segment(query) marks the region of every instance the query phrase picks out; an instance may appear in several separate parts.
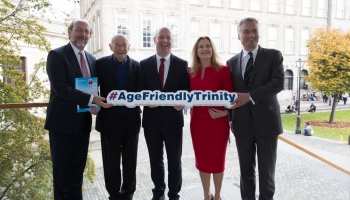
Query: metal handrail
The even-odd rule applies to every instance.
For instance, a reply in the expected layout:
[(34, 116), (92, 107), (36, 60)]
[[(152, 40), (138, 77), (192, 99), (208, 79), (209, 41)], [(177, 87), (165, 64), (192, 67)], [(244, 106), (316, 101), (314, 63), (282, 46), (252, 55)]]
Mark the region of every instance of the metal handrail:
[(0, 109), (4, 109), (19, 108), (23, 108), (40, 107), (45, 107), (49, 104), (47, 103), (12, 103), (8, 104), (0, 104)]

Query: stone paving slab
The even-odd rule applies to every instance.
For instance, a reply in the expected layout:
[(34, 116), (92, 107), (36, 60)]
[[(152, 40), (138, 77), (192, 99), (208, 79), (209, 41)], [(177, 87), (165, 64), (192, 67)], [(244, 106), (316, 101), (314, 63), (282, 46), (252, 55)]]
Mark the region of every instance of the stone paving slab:
[[(202, 186), (200, 185), (196, 186), (187, 188), (182, 190), (180, 194), (180, 199), (187, 200), (194, 200), (203, 199), (204, 197), (202, 199), (203, 193)], [(239, 186), (235, 185), (231, 183), (224, 182), (222, 186), (222, 191), (223, 189), (222, 196), (222, 200), (231, 200), (234, 196), (234, 199), (239, 199), (240, 195), (240, 193)], [(144, 197), (136, 199), (134, 200), (149, 200), (153, 197), (151, 196), (147, 197)], [(166, 197), (165, 199), (167, 200), (168, 198)], [(214, 191), (211, 192), (214, 193)]]
[[(285, 143), (280, 139), (277, 154), (276, 177), (276, 187), (275, 200), (305, 200), (350, 200), (350, 176)], [(185, 114), (185, 123), (183, 145), (183, 155), (182, 159), (183, 171), (183, 182), (182, 189), (180, 193), (181, 199), (203, 199), (203, 194), (200, 180), (198, 172), (194, 165), (194, 156), (189, 129), (189, 116)], [(342, 156), (345, 160), (350, 159), (350, 146), (344, 142), (340, 142), (314, 137), (307, 137), (288, 132), (281, 135), (302, 146), (311, 148), (316, 154), (320, 152), (326, 152), (330, 155)], [(234, 138), (231, 133), (231, 145), (228, 146), (226, 160), (226, 167), (222, 193), (223, 198), (229, 200), (240, 200), (239, 187), (239, 169), (237, 152)], [(142, 200), (146, 199), (150, 200), (152, 195), (151, 190), (153, 186), (150, 176), (150, 172), (147, 148), (145, 142), (143, 133), (141, 130), (138, 153), (137, 182), (137, 188), (134, 197), (135, 200)], [(100, 200), (108, 199), (108, 194), (104, 186), (103, 169), (100, 163), (94, 185), (84, 180), (85, 191), (83, 195), (84, 199), (89, 200), (102, 199)], [(95, 162), (102, 158), (99, 150), (93, 151)], [(257, 182), (260, 175), (257, 173)], [(257, 195), (259, 189), (257, 188)], [(164, 160), (166, 161), (166, 155)]]

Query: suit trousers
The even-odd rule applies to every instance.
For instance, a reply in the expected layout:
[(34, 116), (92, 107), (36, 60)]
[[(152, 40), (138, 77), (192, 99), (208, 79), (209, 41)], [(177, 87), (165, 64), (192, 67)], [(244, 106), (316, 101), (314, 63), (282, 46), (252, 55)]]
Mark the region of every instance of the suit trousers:
[(261, 137), (258, 133), (253, 121), (252, 116), (250, 116), (249, 125), (249, 129), (246, 137), (242, 138), (236, 138), (236, 144), (238, 152), (241, 173), (240, 184), (241, 196), (242, 200), (255, 200), (256, 183), (256, 179), (255, 172), (256, 162), (255, 158), (257, 153), (258, 164), (259, 180), (259, 200), (273, 200), (273, 196), (275, 191), (275, 170), (277, 154), (277, 146), (278, 136), (266, 137)]
[(86, 120), (82, 120), (82, 125), (81, 123), (77, 132), (71, 134), (49, 131), (49, 138), (53, 169), (54, 198), (56, 200), (82, 200), (82, 192), (83, 174), (86, 163), (87, 158), (89, 141), (90, 135), (90, 127), (88, 117)]
[[(127, 124), (124, 120), (123, 115), (119, 115), (116, 122), (117, 128), (113, 134), (109, 134), (101, 133), (101, 143), (103, 163), (105, 183), (106, 188), (109, 194), (109, 199), (118, 200), (131, 200), (136, 189), (136, 174), (137, 158), (138, 144), (139, 134), (132, 134), (128, 132), (127, 128)], [(120, 164), (122, 161), (122, 171), (120, 165)]]
[(151, 171), (151, 177), (153, 182), (155, 186), (152, 190), (153, 194), (153, 197), (157, 198), (163, 196), (166, 188), (165, 179), (164, 156), (164, 144), (166, 150), (168, 162), (168, 184), (169, 190), (168, 195), (170, 199), (179, 199), (180, 196), (177, 194), (180, 192), (182, 183), (182, 163), (181, 165), (182, 147), (183, 133), (182, 128), (173, 129), (169, 129), (163, 124), (159, 130), (144, 129), (145, 138), (148, 149), (150, 161)]

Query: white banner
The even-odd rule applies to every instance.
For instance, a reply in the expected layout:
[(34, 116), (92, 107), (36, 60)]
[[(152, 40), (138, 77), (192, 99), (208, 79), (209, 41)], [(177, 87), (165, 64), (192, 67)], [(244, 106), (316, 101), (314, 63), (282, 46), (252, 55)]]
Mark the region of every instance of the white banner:
[(179, 91), (175, 93), (169, 92), (152, 91), (146, 90), (139, 92), (128, 92), (124, 90), (112, 90), (106, 98), (108, 103), (112, 104), (115, 106), (126, 106), (132, 108), (138, 106), (145, 106), (149, 105), (158, 106), (184, 106), (189, 108), (195, 106), (225, 106), (227, 109), (232, 107), (231, 103), (238, 97), (237, 93), (229, 92), (222, 90), (216, 92), (208, 91), (190, 91), (192, 92), (184, 91)]

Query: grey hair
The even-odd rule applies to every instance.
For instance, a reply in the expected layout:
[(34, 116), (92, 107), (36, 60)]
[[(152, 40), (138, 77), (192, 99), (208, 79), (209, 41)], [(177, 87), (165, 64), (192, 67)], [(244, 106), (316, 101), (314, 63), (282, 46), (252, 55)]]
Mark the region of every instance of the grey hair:
[(87, 23), (90, 29), (89, 32), (90, 30), (90, 34), (93, 34), (93, 29), (92, 31), (91, 26), (89, 22), (84, 19), (76, 19), (78, 20), (73, 20), (68, 27), (69, 30), (73, 30), (74, 24), (77, 22), (83, 22)]
[(255, 22), (259, 27), (259, 23), (258, 20), (254, 18), (248, 17), (249, 18), (244, 18), (238, 23), (237, 27), (237, 31), (238, 35), (240, 33), (240, 29), (243, 24), (247, 22)]
[(112, 36), (110, 44), (113, 44), (114, 39), (116, 39), (118, 37), (123, 37), (127, 42), (127, 44), (130, 44), (129, 41), (128, 37), (126, 35), (122, 34), (114, 34), (116, 35)]

